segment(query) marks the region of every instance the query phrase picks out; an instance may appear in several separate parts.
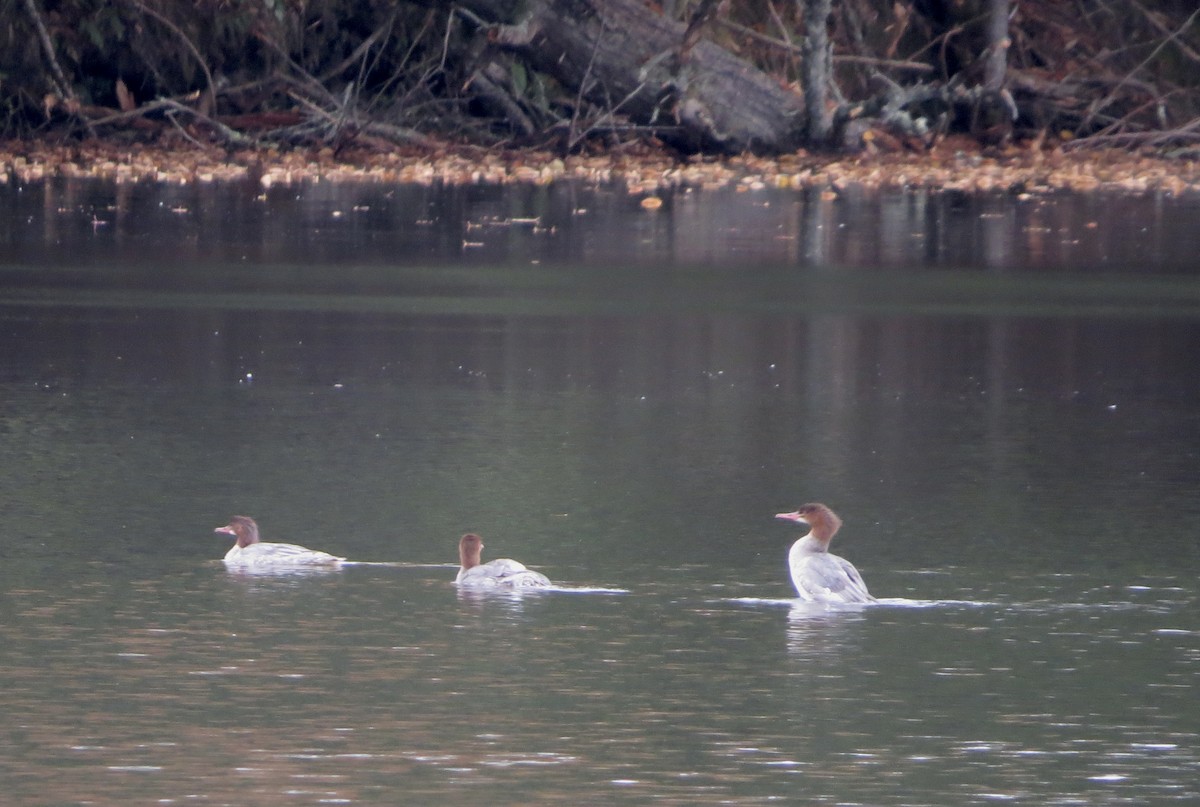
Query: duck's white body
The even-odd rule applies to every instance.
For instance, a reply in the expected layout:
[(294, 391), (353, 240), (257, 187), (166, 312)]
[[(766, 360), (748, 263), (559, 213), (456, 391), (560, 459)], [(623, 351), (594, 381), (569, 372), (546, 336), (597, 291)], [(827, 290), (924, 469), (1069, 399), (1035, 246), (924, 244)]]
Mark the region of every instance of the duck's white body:
[(510, 559), (498, 559), (483, 563), (479, 562), (483, 546), (482, 539), (476, 534), (466, 534), (460, 541), (460, 567), (455, 582), (459, 587), (478, 588), (544, 588), (552, 585), (549, 579), (543, 574), (528, 569), (523, 563)]
[(233, 546), (224, 557), (224, 562), (228, 565), (261, 567), (270, 566), (303, 566), (318, 565), (327, 566), (341, 564), (345, 559), (321, 551), (313, 550), (297, 545), (285, 543), (259, 542), (245, 547)]
[(261, 542), (257, 525), (252, 518), (235, 515), (227, 526), (216, 528), (215, 532), (236, 536), (236, 544), (225, 554), (224, 561), (228, 566), (262, 568), (286, 568), (339, 565), (346, 559), (327, 553), (288, 543)]
[(498, 559), (467, 569), (460, 568), (455, 581), (457, 585), (467, 587), (505, 587), (510, 588), (533, 587), (544, 587), (552, 585), (545, 575), (527, 568), (522, 563), (509, 559)]
[(810, 525), (811, 531), (793, 544), (787, 557), (791, 579), (799, 597), (810, 602), (840, 603), (868, 603), (875, 602), (860, 574), (851, 562), (828, 551), (830, 541), (841, 525), (841, 519), (823, 504), (806, 504), (795, 512), (778, 514), (775, 518)]
[(498, 587), (511, 588), (544, 587), (550, 585), (550, 579), (544, 574), (526, 568), (526, 564), (504, 557), (466, 569), (460, 568), (454, 584), (476, 588), (487, 588)]
[(850, 562), (823, 549), (816, 548), (818, 542), (809, 535), (794, 542), (789, 552), (788, 559), (791, 579), (799, 596), (805, 600), (817, 602), (850, 603), (874, 602), (875, 598), (871, 596), (859, 572)]

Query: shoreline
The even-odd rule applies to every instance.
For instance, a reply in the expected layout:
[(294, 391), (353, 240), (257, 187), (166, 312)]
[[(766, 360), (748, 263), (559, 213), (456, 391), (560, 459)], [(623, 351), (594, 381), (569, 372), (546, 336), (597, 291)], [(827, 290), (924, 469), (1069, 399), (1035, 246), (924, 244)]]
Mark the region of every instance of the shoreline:
[(678, 158), (667, 151), (644, 147), (595, 156), (575, 155), (564, 158), (547, 151), (489, 151), (468, 147), (394, 150), (348, 149), (336, 155), (332, 148), (279, 149), (272, 147), (230, 150), (188, 143), (177, 147), (154, 144), (123, 144), (101, 140), (58, 145), (22, 140), (0, 141), (0, 184), (24, 184), (57, 178), (97, 179), (121, 183), (156, 182), (177, 185), (254, 181), (264, 189), (309, 183), (459, 185), (484, 184), (544, 184), (565, 179), (600, 184), (623, 183), (630, 194), (648, 196), (683, 189), (816, 189), (834, 194), (852, 187), (867, 191), (924, 190), (975, 193), (996, 192), (1041, 195), (1064, 191), (1183, 195), (1200, 192), (1200, 161), (1116, 149), (1071, 151), (1023, 146), (984, 152), (968, 138), (947, 138), (926, 152), (878, 151), (849, 156), (799, 153), (767, 158), (754, 156)]

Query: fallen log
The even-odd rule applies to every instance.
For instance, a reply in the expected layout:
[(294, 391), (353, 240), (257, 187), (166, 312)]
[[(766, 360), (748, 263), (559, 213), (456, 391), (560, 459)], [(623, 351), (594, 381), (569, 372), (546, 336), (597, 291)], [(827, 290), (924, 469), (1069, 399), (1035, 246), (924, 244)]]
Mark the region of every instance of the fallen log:
[(580, 94), (589, 103), (641, 126), (659, 127), (659, 138), (684, 151), (778, 153), (793, 151), (802, 145), (808, 124), (802, 97), (741, 58), (708, 40), (688, 38), (688, 26), (664, 17), (636, 0), (460, 0), (459, 6), (488, 26), (488, 36), (496, 46), (519, 53), (530, 65)]

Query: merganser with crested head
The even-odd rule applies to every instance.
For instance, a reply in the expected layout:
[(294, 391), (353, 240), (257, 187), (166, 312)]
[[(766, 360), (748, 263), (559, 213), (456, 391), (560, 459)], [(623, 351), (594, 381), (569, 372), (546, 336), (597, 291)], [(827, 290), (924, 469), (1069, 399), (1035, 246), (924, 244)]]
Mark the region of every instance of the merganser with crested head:
[(472, 532), (461, 537), (459, 545), (460, 567), (455, 582), (459, 586), (475, 588), (539, 588), (551, 586), (551, 582), (544, 574), (527, 569), (522, 563), (509, 559), (497, 559), (485, 563), (481, 563), (481, 551), (484, 545), (480, 536)]
[(811, 531), (795, 542), (790, 549), (788, 557), (791, 579), (800, 597), (808, 601), (832, 603), (868, 603), (877, 601), (870, 594), (859, 572), (850, 562), (828, 551), (830, 541), (842, 524), (841, 520), (826, 504), (810, 503), (802, 506), (794, 512), (777, 514), (777, 519), (808, 525)]
[(346, 559), (323, 552), (288, 543), (262, 542), (259, 537), (259, 529), (254, 519), (244, 516), (234, 516), (228, 525), (217, 528), (213, 532), (233, 535), (236, 539), (235, 544), (224, 557), (224, 562), (229, 565), (265, 567), (330, 566), (339, 565)]

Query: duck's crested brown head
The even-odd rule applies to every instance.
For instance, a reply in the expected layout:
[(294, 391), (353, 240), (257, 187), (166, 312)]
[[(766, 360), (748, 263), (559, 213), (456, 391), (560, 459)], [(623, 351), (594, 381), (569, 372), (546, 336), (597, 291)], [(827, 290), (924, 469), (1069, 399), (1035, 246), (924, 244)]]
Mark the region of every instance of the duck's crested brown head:
[(228, 525), (216, 528), (214, 532), (232, 535), (236, 537), (236, 545), (243, 548), (259, 542), (259, 532), (255, 519), (245, 516), (233, 516)]
[(777, 519), (806, 524), (812, 527), (812, 535), (818, 540), (827, 543), (842, 526), (842, 520), (827, 506), (821, 503), (807, 503), (790, 513), (781, 513), (776, 515)]
[(466, 533), (460, 540), (459, 546), (460, 564), (463, 569), (469, 569), (481, 564), (481, 551), (484, 546), (481, 536), (474, 533)]

